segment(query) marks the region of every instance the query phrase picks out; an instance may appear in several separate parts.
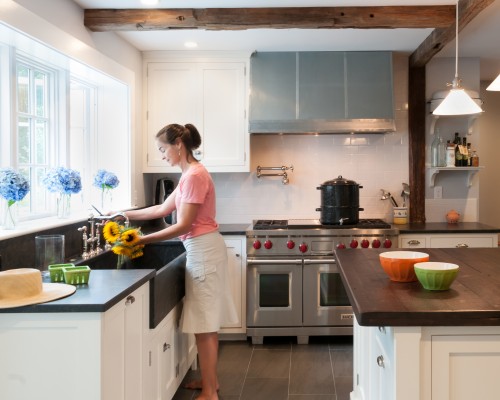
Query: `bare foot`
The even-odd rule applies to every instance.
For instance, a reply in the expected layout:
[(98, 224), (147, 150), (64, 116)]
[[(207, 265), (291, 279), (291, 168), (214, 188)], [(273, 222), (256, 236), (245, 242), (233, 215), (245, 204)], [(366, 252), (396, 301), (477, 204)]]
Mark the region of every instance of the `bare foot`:
[[(202, 390), (202, 381), (200, 380), (193, 380), (193, 381), (186, 383), (184, 386), (185, 389), (196, 390)], [(217, 391), (219, 390), (219, 386), (217, 384)]]

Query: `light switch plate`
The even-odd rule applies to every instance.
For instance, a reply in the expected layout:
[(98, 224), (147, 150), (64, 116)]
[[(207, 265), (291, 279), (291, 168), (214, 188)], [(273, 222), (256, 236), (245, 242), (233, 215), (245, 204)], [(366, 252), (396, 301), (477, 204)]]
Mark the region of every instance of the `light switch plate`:
[(434, 189), (434, 199), (442, 199), (442, 186), (435, 186)]

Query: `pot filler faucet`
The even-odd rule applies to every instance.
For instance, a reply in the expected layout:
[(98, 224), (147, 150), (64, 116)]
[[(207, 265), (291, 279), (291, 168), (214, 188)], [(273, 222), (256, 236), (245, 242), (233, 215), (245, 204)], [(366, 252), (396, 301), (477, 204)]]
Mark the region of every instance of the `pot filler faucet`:
[[(91, 213), (88, 220), (90, 229), (87, 235), (88, 227), (85, 225), (77, 229), (82, 233), (83, 248), (82, 257), (83, 259), (87, 259), (96, 256), (104, 250), (100, 246), (100, 230), (105, 225), (108, 220), (123, 219), (125, 227), (129, 227), (129, 220), (123, 212), (119, 212), (109, 216), (105, 215), (96, 216)], [(108, 251), (107, 244), (104, 248)]]

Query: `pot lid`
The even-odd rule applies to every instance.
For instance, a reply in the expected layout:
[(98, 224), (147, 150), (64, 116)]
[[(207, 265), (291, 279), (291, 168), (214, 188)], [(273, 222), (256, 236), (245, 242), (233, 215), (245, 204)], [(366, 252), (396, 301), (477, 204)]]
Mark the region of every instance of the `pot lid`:
[(321, 185), (323, 186), (340, 185), (358, 185), (358, 183), (352, 180), (347, 180), (349, 179), (344, 178), (340, 175), (339, 174), (338, 178), (333, 179), (325, 182)]

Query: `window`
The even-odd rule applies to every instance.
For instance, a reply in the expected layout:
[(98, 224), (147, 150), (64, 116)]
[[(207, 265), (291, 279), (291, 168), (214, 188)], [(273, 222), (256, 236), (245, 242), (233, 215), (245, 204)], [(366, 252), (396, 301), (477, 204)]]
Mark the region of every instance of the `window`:
[(50, 165), (50, 161), (54, 156), (52, 143), (54, 143), (53, 134), (55, 129), (53, 109), (54, 101), (53, 102), (54, 73), (39, 67), (27, 60), (18, 60), (16, 62), (16, 93), (17, 103), (16, 115), (17, 135), (15, 139), (15, 158), (17, 170), (25, 175), (30, 182), (31, 190), (24, 200), (20, 204), (20, 215), (25, 217), (29, 216), (33, 218), (48, 215), (50, 208), (46, 192), (41, 185), (42, 178)]

